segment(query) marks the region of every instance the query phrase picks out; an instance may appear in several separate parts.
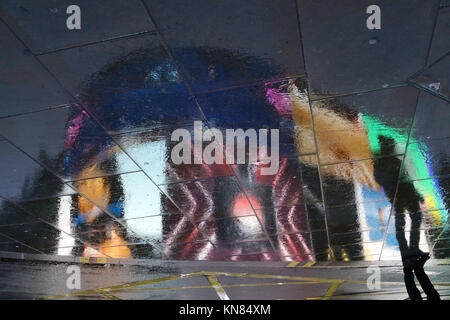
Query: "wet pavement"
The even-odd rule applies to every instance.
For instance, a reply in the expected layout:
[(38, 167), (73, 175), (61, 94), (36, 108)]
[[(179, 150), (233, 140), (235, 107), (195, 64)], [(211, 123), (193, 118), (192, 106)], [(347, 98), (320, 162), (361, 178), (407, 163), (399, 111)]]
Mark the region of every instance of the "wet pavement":
[[(5, 0), (0, 5), (0, 36), (2, 40), (0, 90), (0, 251), (78, 257), (95, 257), (119, 259), (300, 262), (398, 261), (412, 250), (422, 249), (436, 259), (450, 258), (448, 212), (450, 203), (449, 54), (449, 1), (378, 1), (382, 14), (382, 29), (369, 30), (366, 25), (368, 1), (293, 1), (126, 1), (78, 1), (82, 14), (82, 30), (66, 29), (66, 9), (73, 1), (43, 1)], [(245, 150), (247, 162), (238, 164), (226, 158), (214, 163), (197, 162), (195, 133), (215, 128), (224, 133), (229, 129), (279, 129), (278, 145), (273, 139), (266, 140), (268, 148), (278, 146), (279, 158), (273, 160), (277, 171), (265, 175), (264, 148), (258, 145), (258, 157), (251, 160), (252, 150)], [(172, 135), (177, 128), (188, 134), (189, 163), (176, 163), (171, 155), (176, 146)], [(49, 284), (43, 292), (31, 291), (38, 296), (58, 293)], [(123, 269), (117, 272), (129, 282), (138, 281)], [(230, 288), (230, 296), (241, 298), (239, 290)], [(199, 300), (209, 289), (198, 289)], [(104, 287), (96, 281), (92, 288)], [(32, 268), (23, 266), (24, 275)], [(105, 286), (116, 284), (105, 279)]]
[[(132, 263), (124, 265), (116, 264), (76, 264), (80, 269), (80, 289), (69, 289), (66, 285), (71, 274), (66, 272), (73, 264), (58, 262), (4, 261), (0, 266), (0, 299), (38, 299), (61, 300), (97, 299), (106, 300), (277, 300), (343, 300), (347, 299), (370, 300), (404, 300), (408, 298), (403, 281), (402, 265), (393, 261), (380, 262), (314, 263), (305, 263), (248, 262), (240, 265), (230, 262), (210, 262), (194, 263), (190, 262), (160, 261)], [(450, 300), (450, 279), (448, 271), (449, 260), (433, 260), (428, 263), (425, 269), (443, 300)], [(369, 278), (377, 266), (379, 271), (380, 282), (378, 287), (368, 287)]]

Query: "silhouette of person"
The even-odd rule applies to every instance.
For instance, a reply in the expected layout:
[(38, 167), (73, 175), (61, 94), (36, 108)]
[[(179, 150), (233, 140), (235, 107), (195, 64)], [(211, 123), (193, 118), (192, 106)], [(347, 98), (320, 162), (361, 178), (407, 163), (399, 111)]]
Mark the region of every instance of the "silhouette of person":
[[(427, 296), (427, 300), (440, 300), (440, 297), (423, 269), (425, 262), (430, 258), (429, 253), (422, 252), (419, 248), (420, 234), (420, 228), (422, 220), (422, 215), (420, 211), (420, 204), (423, 200), (422, 196), (417, 192), (412, 182), (408, 182), (405, 175), (398, 176), (401, 164), (401, 160), (395, 157), (382, 157), (374, 160), (374, 175), (375, 179), (383, 188), (386, 195), (394, 207), (395, 213), (395, 220), (396, 236), (399, 246), (402, 258), (405, 284), (408, 294), (411, 300), (422, 300), (422, 296), (415, 284), (414, 275), (416, 276), (422, 288)], [(380, 135), (378, 138), (380, 145), (380, 152), (379, 156), (394, 155), (395, 141), (391, 138)], [(405, 211), (407, 211), (411, 219), (410, 240), (408, 245), (405, 235)], [(397, 180), (399, 182), (396, 194)]]

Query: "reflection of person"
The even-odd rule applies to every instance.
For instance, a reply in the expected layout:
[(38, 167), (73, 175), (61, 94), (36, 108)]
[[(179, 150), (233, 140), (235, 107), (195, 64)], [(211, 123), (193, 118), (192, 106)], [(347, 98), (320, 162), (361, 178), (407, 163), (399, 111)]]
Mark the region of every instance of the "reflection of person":
[[(423, 252), (419, 249), (420, 233), (420, 229), (422, 218), (422, 214), (420, 211), (420, 204), (423, 200), (422, 196), (417, 192), (412, 182), (407, 182), (404, 176), (399, 176), (398, 173), (400, 169), (401, 161), (397, 157), (382, 157), (374, 160), (374, 175), (376, 180), (383, 188), (387, 196), (394, 207), (395, 213), (395, 219), (396, 237), (399, 245), (404, 268), (404, 279), (408, 294), (411, 300), (422, 300), (420, 292), (415, 285), (414, 274), (416, 276), (428, 299), (439, 300), (439, 294), (434, 288), (423, 268), (424, 264), (430, 257), (428, 253)], [(391, 138), (379, 135), (378, 139), (380, 143), (380, 156), (394, 155), (395, 141)], [(410, 240), (408, 245), (405, 235), (405, 211), (407, 211), (411, 219)]]
[[(132, 129), (153, 129), (151, 134), (139, 135), (138, 142), (145, 148), (144, 140), (154, 138), (156, 130), (161, 130), (160, 139), (166, 146), (166, 159), (170, 159), (170, 131), (179, 126), (189, 129), (190, 123), (200, 117), (198, 108), (189, 101), (184, 83), (177, 70), (165, 53), (157, 49), (148, 49), (130, 53), (112, 64), (107, 65), (90, 80), (83, 97), (88, 103), (88, 107), (111, 132), (118, 133)], [(252, 208), (243, 193), (235, 194), (223, 191), (235, 189), (236, 179), (204, 179), (231, 175), (227, 165), (185, 164), (176, 165), (167, 160), (163, 171), (169, 175), (166, 182), (195, 180), (195, 182), (176, 185), (167, 190), (167, 195), (178, 203), (182, 203), (183, 215), (163, 220), (164, 230), (178, 230), (177, 234), (172, 233), (163, 243), (164, 251), (168, 257), (196, 259), (200, 250), (203, 257), (214, 255), (198, 243), (194, 246), (190, 243), (196, 240), (197, 228), (186, 220), (186, 216), (193, 221), (209, 221), (199, 226), (202, 236), (214, 240), (220, 250), (219, 255), (244, 255), (240, 249), (236, 250), (233, 242), (242, 238), (242, 234), (250, 232), (254, 226), (236, 218), (251, 213)], [(298, 161), (292, 161), (276, 175), (264, 177), (241, 166), (243, 178), (251, 181), (255, 194), (248, 193), (248, 198), (268, 200), (257, 219), (262, 226), (258, 226), (261, 234), (266, 224), (271, 224), (273, 232), (270, 240), (275, 243), (279, 241), (284, 255), (295, 256), (299, 259), (312, 259), (312, 250), (310, 240), (300, 233), (307, 225), (302, 199), (302, 188)], [(209, 93), (201, 104), (210, 121), (218, 128), (230, 128), (246, 130), (252, 128), (280, 128), (282, 122), (286, 127), (293, 125), (289, 118), (285, 119), (279, 115), (268, 98), (268, 94), (279, 87), (279, 82), (236, 88), (230, 95), (229, 91)], [(176, 49), (176, 54), (196, 65), (196, 91), (211, 91), (212, 80), (220, 82), (242, 80), (243, 73), (249, 73), (250, 78), (261, 78), (263, 69), (268, 70), (263, 64), (255, 64), (255, 59), (244, 59), (224, 49), (215, 49), (213, 55), (209, 49), (195, 48)], [(280, 240), (276, 238), (276, 227), (284, 226), (297, 235), (284, 235)], [(261, 247), (251, 251), (265, 253), (272, 250), (265, 241), (253, 242)], [(280, 148), (283, 155), (285, 145), (294, 145), (293, 138), (287, 133)], [(283, 98), (290, 99), (284, 85)], [(272, 202), (283, 208), (274, 210)], [(276, 218), (284, 218), (282, 223), (276, 224)], [(259, 170), (262, 166), (252, 165), (247, 166)], [(217, 247), (207, 246), (212, 250)], [(289, 212), (285, 207), (290, 206)]]

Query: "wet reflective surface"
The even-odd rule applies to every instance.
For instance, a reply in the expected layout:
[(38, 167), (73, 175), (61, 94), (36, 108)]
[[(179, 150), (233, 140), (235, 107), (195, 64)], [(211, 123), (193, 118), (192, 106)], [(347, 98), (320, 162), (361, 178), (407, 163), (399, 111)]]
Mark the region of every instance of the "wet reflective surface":
[[(393, 3), (387, 0), (375, 3), (382, 9), (383, 20), (381, 29), (371, 30), (360, 25), (367, 19), (363, 14), (368, 6), (374, 3), (367, 0), (360, 1), (356, 4), (350, 0), (344, 1), (338, 6), (331, 0), (317, 2), (313, 1), (298, 1), (300, 18), (306, 62), (312, 88), (318, 95), (338, 94), (356, 92), (401, 84), (407, 78), (422, 68), (427, 60), (428, 48), (433, 31), (433, 25), (437, 12), (439, 0), (423, 2), (419, 0), (409, 1), (403, 0)], [(417, 22), (412, 24), (412, 19)]]
[[(0, 271), (3, 276), (0, 280), (1, 287), (0, 298), (5, 299), (98, 300), (217, 300), (221, 299), (240, 300), (256, 299), (261, 300), (323, 300), (329, 299), (336, 300), (402, 300), (408, 297), (403, 282), (403, 274), (401, 265), (394, 262), (345, 262), (329, 264), (328, 262), (310, 262), (308, 266), (292, 262), (264, 262), (246, 261), (240, 256), (234, 256), (239, 263), (229, 262), (202, 261), (201, 263), (190, 261), (163, 261), (148, 260), (140, 264), (134, 264), (128, 259), (126, 264), (98, 265), (80, 264), (81, 278), (81, 290), (70, 290), (65, 286), (67, 263), (51, 263), (43, 261), (13, 261), (0, 263)], [(427, 271), (443, 301), (450, 298), (448, 286), (448, 264), (435, 262), (427, 264)], [(367, 276), (367, 267), (379, 267), (382, 279), (379, 290), (368, 291), (366, 286)], [(168, 313), (178, 314), (178, 308), (171, 308)]]
[(430, 91), (443, 97), (444, 100), (450, 101), (450, 93), (448, 76), (448, 72), (442, 71), (450, 69), (450, 55), (448, 54), (441, 59), (440, 59), (421, 73), (412, 79), (412, 82), (417, 84), (425, 89)]
[[(5, 43), (0, 59), (3, 72), (0, 76), (0, 202), (0, 251), (106, 258), (242, 261), (336, 261), (401, 259), (410, 246), (428, 252), (435, 258), (450, 258), (448, 218), (450, 199), (449, 63), (448, 6), (439, 6), (439, 1), (381, 1), (385, 15), (381, 31), (358, 26), (366, 17), (367, 0), (335, 7), (330, 1), (217, 1), (197, 1), (190, 3), (175, 1), (133, 1), (125, 6), (121, 1), (112, 1), (107, 11), (100, 10), (103, 1), (85, 4), (87, 28), (77, 34), (52, 26), (65, 21), (66, 0), (56, 5), (51, 1), (41, 1), (40, 7), (25, 1), (5, 1), (0, 4), (0, 34)], [(279, 129), (279, 158), (272, 158), (276, 171), (264, 175), (264, 146), (245, 149), (246, 163), (236, 163), (224, 157), (215, 163), (197, 162), (196, 120), (202, 132), (215, 127), (225, 134), (227, 129)], [(176, 163), (171, 154), (178, 143), (171, 136), (179, 128), (188, 135), (189, 163)], [(276, 146), (276, 140), (268, 139), (267, 147)], [(259, 157), (250, 160), (256, 149)], [(41, 29), (32, 27), (42, 21)]]

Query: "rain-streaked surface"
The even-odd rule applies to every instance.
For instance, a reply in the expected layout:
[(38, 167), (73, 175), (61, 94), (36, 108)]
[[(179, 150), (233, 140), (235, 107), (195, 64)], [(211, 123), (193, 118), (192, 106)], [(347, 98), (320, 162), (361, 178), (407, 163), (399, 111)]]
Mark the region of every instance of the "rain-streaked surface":
[[(402, 264), (389, 262), (344, 262), (331, 264), (327, 262), (314, 264), (310, 266), (290, 263), (288, 268), (284, 262), (242, 262), (238, 264), (231, 262), (191, 261), (173, 262), (149, 260), (145, 263), (120, 265), (100, 265), (80, 264), (80, 290), (71, 290), (66, 287), (68, 264), (31, 261), (12, 261), (0, 263), (0, 299), (92, 300), (221, 300), (315, 300), (403, 300), (408, 298), (403, 281)], [(448, 263), (439, 263), (435, 260), (427, 264), (426, 269), (443, 301), (450, 298)], [(379, 288), (367, 289), (367, 267), (379, 266), (381, 280)]]
[[(449, 52), (448, 3), (437, 1), (377, 1), (383, 12), (382, 30), (368, 30), (365, 25), (367, 1), (344, 1), (338, 5), (333, 1), (149, 1), (83, 1), (83, 30), (72, 32), (65, 27), (67, 1), (44, 1), (4, 0), (0, 5), (0, 36), (2, 40), (0, 86), (0, 251), (49, 254), (63, 256), (185, 260), (264, 261), (317, 261), (396, 260), (410, 248), (417, 247), (437, 258), (450, 258), (448, 212), (450, 203)], [(175, 129), (185, 129), (194, 136), (197, 122), (205, 129), (279, 129), (279, 157), (275, 174), (263, 175), (265, 164), (258, 160), (244, 164), (220, 163), (175, 164), (170, 155), (176, 143), (170, 139)]]

